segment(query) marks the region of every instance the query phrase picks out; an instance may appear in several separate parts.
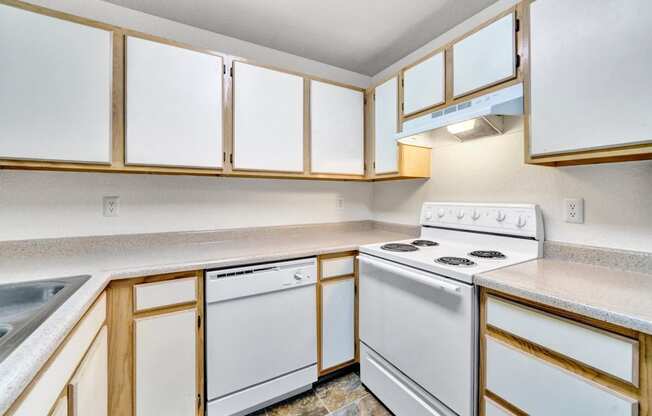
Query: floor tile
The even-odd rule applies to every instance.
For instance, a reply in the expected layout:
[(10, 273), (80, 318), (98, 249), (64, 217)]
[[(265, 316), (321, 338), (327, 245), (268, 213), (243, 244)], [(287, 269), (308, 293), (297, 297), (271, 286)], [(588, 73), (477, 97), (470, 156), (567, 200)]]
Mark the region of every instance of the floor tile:
[(316, 395), (320, 398), (329, 411), (334, 411), (370, 393), (361, 384), (359, 376), (356, 373), (352, 372), (316, 386), (315, 391)]
[(387, 410), (374, 396), (369, 394), (338, 410), (329, 414), (329, 416), (392, 416), (392, 413)]
[(266, 409), (266, 416), (323, 416), (328, 414), (328, 410), (326, 408), (312, 390)]

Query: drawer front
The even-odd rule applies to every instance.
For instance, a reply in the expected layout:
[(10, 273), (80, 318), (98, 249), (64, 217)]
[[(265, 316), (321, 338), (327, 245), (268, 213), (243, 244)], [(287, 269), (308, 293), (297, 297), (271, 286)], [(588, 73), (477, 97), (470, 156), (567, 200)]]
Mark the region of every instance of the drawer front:
[(515, 416), (514, 414), (490, 399), (485, 397), (484, 401), (485, 411), (484, 416)]
[(353, 275), (355, 270), (354, 266), (355, 256), (348, 256), (346, 257), (341, 257), (321, 260), (321, 277), (322, 279), (340, 276)]
[(638, 341), (581, 324), (524, 306), (489, 296), (487, 300), (487, 323), (493, 326), (576, 360), (596, 369), (628, 382), (634, 385), (638, 385), (639, 346)]
[(361, 381), (367, 387), (396, 415), (423, 416), (454, 416), (455, 414), (448, 409), (415, 383), (408, 379), (398, 370), (378, 355), (361, 343), (360, 345), (361, 357), (360, 363)]
[(607, 415), (612, 416), (637, 416), (638, 402), (597, 384), (501, 342), (487, 335), (486, 340), (486, 388), (523, 411), (533, 416), (541, 415), (546, 416), (552, 415), (593, 416)]
[(196, 291), (196, 277), (190, 277), (151, 283), (138, 284), (134, 286), (134, 294), (135, 298), (134, 305), (135, 312), (157, 308), (193, 302), (196, 301), (197, 296)]

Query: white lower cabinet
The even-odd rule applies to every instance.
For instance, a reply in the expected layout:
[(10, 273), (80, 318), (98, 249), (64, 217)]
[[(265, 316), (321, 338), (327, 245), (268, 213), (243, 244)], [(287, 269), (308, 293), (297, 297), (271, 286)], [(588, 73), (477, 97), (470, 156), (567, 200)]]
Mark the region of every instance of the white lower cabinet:
[(108, 415), (108, 344), (107, 327), (104, 326), (91, 346), (79, 368), (71, 380), (68, 386), (68, 399), (70, 412), (70, 416), (83, 416), (87, 415), (100, 416), (104, 416)]
[(322, 369), (328, 369), (350, 361), (355, 358), (355, 277), (348, 279), (321, 282), (322, 330)]
[(506, 344), (487, 335), (486, 340), (486, 389), (502, 398), (528, 414), (534, 416), (540, 415), (545, 416), (553, 415), (560, 416), (598, 416), (602, 415), (619, 416), (636, 416), (638, 412), (638, 402), (562, 368)]
[(135, 353), (135, 416), (189, 416), (197, 414), (198, 398), (197, 383), (197, 313), (195, 308), (134, 319)]

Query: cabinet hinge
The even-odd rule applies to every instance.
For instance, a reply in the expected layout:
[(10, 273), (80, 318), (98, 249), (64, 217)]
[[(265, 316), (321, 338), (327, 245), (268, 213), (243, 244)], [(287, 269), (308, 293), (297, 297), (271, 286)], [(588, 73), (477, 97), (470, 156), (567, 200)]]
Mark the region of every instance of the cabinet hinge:
[(233, 66), (231, 66), (230, 71), (230, 76), (233, 77)]
[(226, 66), (227, 65), (223, 64), (223, 74), (226, 75)]
[(519, 32), (520, 30), (520, 19), (516, 19), (515, 22), (515, 32)]
[(375, 92), (372, 94), (373, 99), (374, 101), (376, 97)]
[(231, 152), (230, 157), (230, 164), (233, 165), (233, 155)]
[(197, 409), (200, 409), (201, 407), (201, 394), (198, 394), (197, 397)]
[(376, 163), (374, 162), (373, 162), (373, 167), (374, 171), (376, 167)]
[(520, 67), (521, 63), (520, 55), (518, 53), (516, 56), (516, 68), (519, 68)]
[(404, 87), (404, 78), (401, 78), (401, 86)]
[(401, 111), (404, 112), (404, 103), (401, 103)]
[(197, 322), (198, 328), (201, 328), (201, 315), (198, 315), (197, 318)]

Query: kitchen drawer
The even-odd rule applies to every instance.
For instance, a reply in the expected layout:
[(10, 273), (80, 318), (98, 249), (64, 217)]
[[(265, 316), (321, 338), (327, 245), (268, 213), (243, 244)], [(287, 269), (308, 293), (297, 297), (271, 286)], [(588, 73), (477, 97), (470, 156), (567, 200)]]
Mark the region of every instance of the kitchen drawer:
[(138, 312), (168, 306), (177, 305), (196, 301), (197, 297), (196, 291), (197, 279), (193, 277), (182, 278), (171, 280), (150, 283), (146, 283), (134, 285), (134, 311)]
[(484, 403), (485, 409), (484, 416), (516, 416), (516, 415), (490, 399), (485, 396)]
[(487, 324), (495, 327), (576, 360), (591, 367), (638, 386), (639, 345), (638, 341), (575, 322), (508, 301), (489, 296), (487, 300)]
[(614, 416), (636, 416), (638, 412), (638, 402), (605, 387), (596, 384), (584, 378), (495, 339), (487, 335), (486, 340), (486, 389), (499, 396), (523, 411), (533, 416), (541, 415), (546, 416), (552, 415), (593, 416), (607, 415)]
[(362, 383), (377, 396), (383, 398), (383, 404), (396, 415), (423, 416), (452, 416), (456, 415), (418, 385), (406, 377), (402, 373), (361, 342), (360, 347), (361, 354), (360, 367)]
[(353, 275), (355, 270), (354, 266), (355, 260), (355, 256), (351, 255), (352, 256), (341, 257), (322, 259), (320, 260), (321, 270), (321, 278), (323, 279), (335, 277), (340, 276)]

